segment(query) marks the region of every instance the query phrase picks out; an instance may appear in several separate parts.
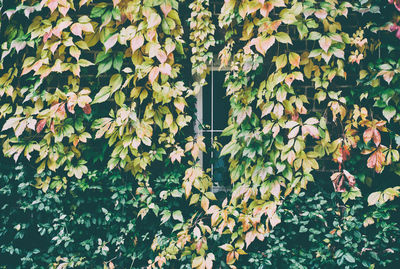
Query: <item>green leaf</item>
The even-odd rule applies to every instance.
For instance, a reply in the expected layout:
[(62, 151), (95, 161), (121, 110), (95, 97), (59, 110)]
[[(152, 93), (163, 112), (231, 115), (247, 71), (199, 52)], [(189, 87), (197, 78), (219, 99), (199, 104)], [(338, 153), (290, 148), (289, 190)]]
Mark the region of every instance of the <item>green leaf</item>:
[(104, 86), (106, 87), (102, 87), (98, 93), (96, 95), (93, 101), (92, 100), (92, 104), (101, 103), (105, 101), (110, 97), (111, 91), (111, 87), (109, 86)]
[(284, 54), (280, 55), (280, 56), (276, 58), (276, 69), (278, 70), (286, 66), (287, 62), (287, 55), (285, 54)]
[(183, 222), (184, 222), (182, 214), (180, 210), (176, 210), (178, 211), (174, 211), (172, 217), (173, 215), (173, 219)]
[(98, 66), (98, 72), (97, 76), (99, 76), (99, 75), (104, 73), (110, 70), (112, 66), (112, 58), (108, 58), (107, 61), (101, 62)]
[(396, 109), (392, 106), (386, 106), (384, 110), (383, 109), (383, 114), (386, 119), (390, 122), (390, 120), (394, 117), (396, 113)]
[(122, 106), (124, 104), (125, 100), (125, 96), (124, 92), (120, 90), (121, 91), (118, 91), (116, 92), (114, 98), (115, 96), (115, 102), (120, 106)]
[(119, 73), (122, 67), (123, 61), (123, 53), (118, 53), (115, 58), (113, 62), (113, 68), (117, 70)]
[(308, 39), (309, 40), (318, 40), (322, 37), (321, 33), (313, 31), (314, 32), (310, 32)]
[(370, 194), (368, 198), (368, 204), (369, 206), (374, 205), (377, 203), (380, 197), (381, 193), (379, 192), (374, 192)]
[(290, 37), (287, 33), (283, 32), (278, 32), (275, 36), (277, 41), (278, 40), (281, 43), (285, 43), (285, 44), (287, 43), (292, 44), (291, 38)]
[(350, 263), (355, 263), (355, 259), (354, 258), (350, 253), (346, 253), (344, 256), (345, 259)]
[(85, 59), (79, 59), (78, 64), (79, 62), (79, 65), (83, 67), (87, 67), (93, 65), (93, 63)]

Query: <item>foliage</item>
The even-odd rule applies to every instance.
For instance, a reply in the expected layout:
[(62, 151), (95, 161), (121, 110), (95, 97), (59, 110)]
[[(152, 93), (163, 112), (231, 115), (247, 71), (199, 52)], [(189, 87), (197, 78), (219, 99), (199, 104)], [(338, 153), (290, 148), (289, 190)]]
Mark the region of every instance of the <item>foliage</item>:
[(360, 198), (346, 205), (341, 204), (340, 197), (337, 193), (328, 193), (324, 191), (315, 193), (310, 192), (314, 195), (305, 195), (304, 191), (298, 195), (294, 195), (284, 202), (278, 211), (282, 219), (282, 223), (273, 230), (267, 237), (264, 244), (256, 247), (252, 253), (248, 265), (241, 268), (371, 268), (382, 268), (399, 263), (398, 253), (400, 245), (397, 239), (400, 231), (396, 221), (398, 207), (386, 204), (375, 207), (367, 207)]
[[(394, 260), (398, 250), (395, 224), (391, 221), (392, 207), (384, 203), (399, 196), (400, 188), (395, 181), (399, 174), (398, 83), (399, 78), (398, 1), (351, 1), (225, 0), (218, 18), (218, 26), (225, 34), (224, 48), (218, 53), (222, 66), (231, 66), (226, 78), (226, 92), (231, 104), (228, 126), (222, 134), (230, 139), (220, 153), (228, 156), (232, 191), (217, 195), (211, 191), (212, 179), (199, 162), (201, 153), (207, 150), (202, 136), (193, 136), (195, 96), (205, 84), (217, 29), (207, 0), (180, 1), (174, 0), (115, 0), (111, 1), (73, 0), (26, 0), (22, 1), (1, 1), (0, 112), (3, 154), (21, 165), (2, 175), (1, 200), (8, 201), (1, 210), (6, 219), (0, 233), (2, 254), (8, 260), (17, 255), (7, 266), (36, 267), (51, 265), (55, 267), (142, 267), (201, 268), (247, 266), (242, 256), (250, 255), (254, 262), (291, 264), (289, 253), (293, 254), (299, 267), (326, 266), (384, 266)], [(325, 185), (323, 192), (311, 198), (302, 194), (311, 181)], [(330, 179), (334, 187), (327, 188), (317, 172), (331, 160)], [(295, 238), (308, 238), (310, 254), (303, 251), (287, 239), (290, 234)], [(39, 240), (27, 248), (20, 244), (31, 234)], [(376, 240), (368, 236), (368, 225), (375, 223)], [(362, 195), (366, 196), (370, 208), (365, 208)], [(327, 223), (325, 227), (318, 224), (317, 217)], [(334, 193), (330, 202), (326, 190)], [(262, 251), (261, 240), (269, 247)]]

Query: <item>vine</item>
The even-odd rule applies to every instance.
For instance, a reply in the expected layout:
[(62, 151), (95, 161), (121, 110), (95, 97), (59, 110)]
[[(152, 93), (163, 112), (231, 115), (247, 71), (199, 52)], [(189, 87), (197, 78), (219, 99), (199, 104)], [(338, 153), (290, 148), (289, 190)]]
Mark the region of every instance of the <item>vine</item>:
[[(222, 149), (221, 156), (229, 155), (229, 169), (232, 190), (225, 199), (218, 199), (211, 189), (212, 179), (199, 163), (201, 152), (208, 151), (201, 135), (191, 136), (194, 119), (191, 104), (204, 85), (213, 58), (216, 30), (208, 0), (179, 1), (135, 0), (94, 1), (89, 0), (28, 0), (1, 2), (1, 37), (0, 84), (3, 154), (19, 162), (24, 157), (35, 170), (35, 187), (45, 192), (50, 188), (56, 192), (68, 188), (71, 181), (82, 182), (96, 164), (123, 174), (128, 173), (135, 186), (133, 197), (135, 217), (143, 219), (154, 213), (159, 230), (151, 235), (153, 255), (149, 255), (148, 268), (169, 266), (178, 262), (189, 262), (193, 268), (212, 268), (218, 262), (211, 246), (215, 245), (226, 252), (226, 264), (233, 268), (254, 242), (264, 240), (281, 221), (279, 208), (288, 195), (301, 193), (322, 169), (327, 167), (333, 190), (341, 194), (341, 206), (367, 192), (369, 205), (381, 204), (400, 195), (400, 187), (386, 186), (384, 190), (372, 192), (369, 188), (384, 175), (399, 175), (398, 90), (395, 85), (399, 78), (399, 50), (398, 1), (346, 1), (225, 0), (218, 18), (219, 28), (225, 32), (225, 46), (219, 53), (221, 64), (230, 67), (226, 80), (226, 92), (231, 104), (228, 126), (222, 133), (231, 139)], [(182, 178), (169, 175), (168, 181), (174, 190), (163, 190), (160, 167), (175, 169), (182, 168)], [(189, 209), (166, 205), (167, 198), (175, 199)], [(348, 23), (355, 17), (361, 21), (355, 29)], [(103, 263), (113, 269), (112, 259)], [(377, 14), (383, 14), (380, 19), (372, 19)]]

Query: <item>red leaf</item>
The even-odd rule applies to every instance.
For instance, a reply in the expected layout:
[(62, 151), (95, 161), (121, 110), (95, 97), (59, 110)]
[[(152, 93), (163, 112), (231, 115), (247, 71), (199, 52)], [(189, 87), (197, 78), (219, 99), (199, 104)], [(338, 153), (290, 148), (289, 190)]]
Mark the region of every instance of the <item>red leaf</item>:
[(380, 132), (376, 129), (374, 129), (373, 132), (373, 140), (376, 146), (380, 146), (379, 145), (381, 142), (381, 137)]
[(51, 38), (52, 34), (53, 34), (51, 30), (50, 32), (44, 34), (43, 38), (43, 42), (46, 43), (49, 38)]
[(350, 187), (354, 187), (355, 185), (355, 177), (346, 170), (343, 170), (343, 172), (347, 179)]
[(373, 130), (372, 128), (368, 128), (368, 129), (364, 131), (363, 135), (363, 139), (366, 144), (372, 139), (373, 134)]
[(300, 66), (300, 55), (299, 55), (296, 53), (291, 52), (289, 55), (289, 61), (292, 66), (297, 67), (299, 68)]
[(72, 22), (70, 21), (64, 21), (60, 23), (52, 30), (53, 35), (58, 36), (56, 37), (61, 38), (61, 34), (63, 30), (72, 24)]
[(90, 104), (86, 104), (83, 108), (84, 113), (87, 114), (91, 114), (91, 108)]
[(375, 168), (375, 170), (377, 173), (381, 173), (383, 169), (382, 170), (382, 165), (385, 161), (385, 156), (382, 152), (380, 148), (378, 148), (368, 159), (367, 163), (367, 167), (370, 168)]
[(54, 119), (51, 123), (50, 128), (51, 132), (54, 133), (55, 133)]
[(45, 127), (47, 120), (45, 119), (43, 119), (39, 121), (36, 127), (37, 134), (38, 133), (40, 133), (43, 129)]
[(262, 54), (263, 55), (265, 55), (266, 51), (275, 43), (275, 37), (273, 36), (269, 36), (268, 38), (264, 38), (258, 37), (255, 41), (256, 50)]
[(340, 172), (336, 172), (331, 176), (331, 180), (334, 187), (334, 190), (337, 192), (344, 192), (345, 190), (344, 185), (343, 187), (344, 179), (344, 175)]

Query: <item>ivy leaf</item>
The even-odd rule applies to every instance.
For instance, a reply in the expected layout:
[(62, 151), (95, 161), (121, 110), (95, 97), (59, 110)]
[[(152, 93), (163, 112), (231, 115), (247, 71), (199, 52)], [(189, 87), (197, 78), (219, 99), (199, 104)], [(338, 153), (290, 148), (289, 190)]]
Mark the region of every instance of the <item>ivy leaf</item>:
[(3, 126), (2, 131), (4, 131), (10, 128), (15, 128), (17, 124), (21, 119), (22, 118), (9, 118), (5, 123)]
[(381, 193), (379, 192), (375, 192), (371, 193), (368, 197), (368, 204), (369, 206), (374, 205), (377, 203), (381, 195)]
[(219, 247), (224, 250), (229, 252), (230, 251), (231, 251), (235, 248), (230, 244), (225, 244), (221, 246), (219, 246)]
[(73, 56), (78, 62), (81, 54), (81, 51), (75, 46), (71, 46), (70, 48), (70, 52), (71, 56)]
[(167, 63), (164, 63), (159, 66), (159, 70), (162, 74), (167, 75), (169, 75), (170, 77), (172, 70), (171, 65)]
[(115, 45), (118, 39), (118, 33), (115, 34), (108, 38), (106, 42), (104, 44), (106, 51), (106, 52)]
[(159, 67), (153, 67), (151, 71), (150, 70), (149, 79), (150, 83), (153, 83), (158, 76), (160, 71)]
[(152, 12), (148, 18), (148, 27), (147, 27), (148, 29), (158, 26), (161, 22), (161, 18), (157, 13), (153, 12)]
[(318, 40), (322, 37), (321, 33), (313, 31), (312, 33), (311, 31), (308, 37), (308, 40)]
[(284, 54), (280, 55), (280, 56), (276, 58), (276, 68), (277, 70), (281, 69), (286, 66), (287, 62), (287, 55), (285, 54)]
[(140, 34), (136, 36), (131, 40), (131, 45), (132, 53), (134, 52), (141, 47), (144, 43), (144, 39), (143, 35)]
[(325, 36), (323, 36), (319, 41), (320, 47), (326, 52), (328, 52), (329, 47), (330, 48), (332, 41), (329, 37)]
[(39, 133), (42, 131), (45, 126), (47, 121), (46, 119), (43, 119), (39, 121), (36, 127), (36, 132)]
[(125, 93), (124, 95), (123, 91), (117, 91), (115, 94), (115, 102), (120, 106), (122, 106), (124, 104), (125, 100)]
[(294, 67), (298, 67), (299, 69), (300, 65), (300, 55), (296, 54), (298, 53), (290, 52), (289, 55), (289, 60), (290, 64)]
[(275, 43), (275, 38), (274, 36), (270, 36), (267, 38), (260, 38), (262, 37), (257, 38), (255, 44), (256, 50), (262, 54), (263, 55), (265, 55), (266, 51)]
[(101, 89), (98, 93), (97, 93), (92, 102), (92, 104), (101, 103), (105, 101), (110, 97), (111, 92), (111, 88), (110, 86), (106, 86), (102, 88)]
[(122, 67), (123, 61), (123, 53), (118, 53), (114, 59), (113, 62), (113, 68), (117, 70), (119, 73)]
[(383, 109), (383, 114), (386, 119), (387, 119), (389, 123), (390, 121), (393, 117), (394, 117), (396, 113), (396, 109), (392, 106), (386, 106), (384, 110)]
[(70, 29), (72, 34), (73, 33), (75, 35), (80, 37), (81, 39), (82, 37), (82, 24), (78, 23), (74, 23), (74, 25), (73, 23)]
[(106, 72), (111, 69), (113, 62), (111, 57), (109, 58), (107, 58), (107, 60), (103, 62), (101, 62), (98, 66), (98, 72), (97, 76), (99, 76), (101, 74)]
[(174, 211), (172, 215), (173, 219), (177, 220), (181, 222), (184, 222), (182, 214), (180, 210), (176, 210), (178, 211)]
[(275, 36), (276, 40), (281, 43), (285, 43), (285, 44), (287, 43), (292, 44), (291, 38), (290, 37), (287, 33), (283, 32), (278, 32)]
[(161, 6), (160, 7), (165, 17), (167, 17), (167, 16), (171, 10), (172, 8), (171, 4), (166, 2), (166, 3), (161, 4)]
[(355, 263), (355, 259), (354, 258), (350, 253), (346, 253), (344, 256), (345, 259), (350, 263)]
[(204, 262), (204, 257), (202, 256), (198, 256), (194, 258), (192, 264), (192, 268), (195, 268), (201, 266)]

